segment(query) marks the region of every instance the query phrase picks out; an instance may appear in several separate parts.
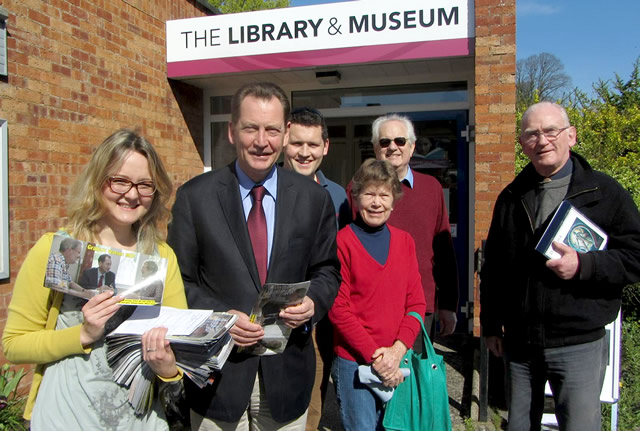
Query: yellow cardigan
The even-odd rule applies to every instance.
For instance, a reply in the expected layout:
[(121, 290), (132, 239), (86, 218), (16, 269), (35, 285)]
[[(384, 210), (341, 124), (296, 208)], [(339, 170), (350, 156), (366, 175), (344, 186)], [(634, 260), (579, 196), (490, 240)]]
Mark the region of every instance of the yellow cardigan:
[[(8, 315), (2, 339), (4, 354), (11, 363), (30, 363), (37, 364), (25, 410), (24, 417), (30, 419), (38, 390), (47, 364), (75, 354), (88, 354), (92, 348), (84, 349), (80, 342), (80, 325), (56, 331), (55, 326), (64, 294), (50, 289), (43, 286), (46, 269), (54, 234), (49, 232), (41, 237), (29, 252), (17, 276), (8, 310)], [(179, 308), (187, 308), (184, 286), (174, 252), (165, 242), (158, 245), (159, 256), (168, 259), (163, 305)], [(181, 371), (175, 379), (183, 378)]]

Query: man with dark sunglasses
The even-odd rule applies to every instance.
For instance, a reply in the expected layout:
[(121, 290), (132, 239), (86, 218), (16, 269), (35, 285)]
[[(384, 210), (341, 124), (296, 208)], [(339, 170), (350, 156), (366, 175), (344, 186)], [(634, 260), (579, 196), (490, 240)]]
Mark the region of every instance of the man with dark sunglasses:
[(443, 189), (439, 182), (431, 176), (413, 171), (409, 165), (415, 146), (416, 137), (412, 122), (406, 117), (394, 114), (378, 117), (372, 124), (372, 140), (377, 160), (388, 160), (395, 169), (403, 189), (403, 197), (396, 202), (389, 220), (389, 224), (409, 232), (415, 241), (420, 274), (427, 304), (425, 325), (432, 339), (434, 334), (434, 314), (438, 313), (441, 335), (450, 335), (455, 329), (457, 321), (456, 313), (458, 300), (458, 282), (457, 267), (451, 235), (447, 209), (445, 203)]

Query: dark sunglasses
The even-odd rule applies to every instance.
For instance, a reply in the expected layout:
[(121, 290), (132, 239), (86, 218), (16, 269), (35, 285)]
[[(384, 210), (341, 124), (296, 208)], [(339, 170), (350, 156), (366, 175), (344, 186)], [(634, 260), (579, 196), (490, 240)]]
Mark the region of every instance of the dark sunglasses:
[(405, 145), (408, 140), (407, 138), (403, 137), (397, 137), (393, 139), (385, 138), (379, 140), (379, 144), (382, 148), (386, 148), (389, 147), (392, 141), (397, 145), (395, 146), (401, 147)]

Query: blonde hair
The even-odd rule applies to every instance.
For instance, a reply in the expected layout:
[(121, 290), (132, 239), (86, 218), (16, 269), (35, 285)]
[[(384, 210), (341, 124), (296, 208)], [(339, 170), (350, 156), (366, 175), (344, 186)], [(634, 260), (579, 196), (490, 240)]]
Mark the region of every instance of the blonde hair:
[(172, 184), (160, 158), (151, 144), (135, 130), (121, 129), (114, 133), (103, 141), (101, 145), (96, 148), (89, 163), (84, 168), (71, 189), (69, 207), (69, 228), (72, 235), (79, 239), (87, 241), (95, 241), (98, 227), (98, 221), (105, 215), (106, 211), (103, 200), (103, 188), (108, 178), (116, 174), (123, 164), (127, 156), (132, 152), (136, 152), (142, 155), (147, 159), (152, 181), (157, 185), (149, 211), (131, 226), (136, 236), (138, 250), (151, 255), (162, 238), (157, 226), (158, 222), (170, 214), (166, 206), (172, 191)]

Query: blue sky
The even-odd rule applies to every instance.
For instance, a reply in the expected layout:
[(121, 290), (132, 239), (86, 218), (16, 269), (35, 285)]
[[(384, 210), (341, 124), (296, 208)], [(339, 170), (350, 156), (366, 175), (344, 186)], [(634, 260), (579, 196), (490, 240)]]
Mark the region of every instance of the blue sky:
[[(517, 0), (517, 59), (522, 59), (534, 54), (548, 52), (558, 57), (564, 64), (566, 73), (571, 77), (573, 86), (590, 92), (592, 84), (600, 78), (604, 80), (613, 79), (617, 72), (625, 81), (629, 76), (634, 62), (640, 55), (640, 0), (616, 0), (605, 2), (590, 0)], [(291, 0), (291, 6), (299, 6), (333, 2), (346, 0)]]

